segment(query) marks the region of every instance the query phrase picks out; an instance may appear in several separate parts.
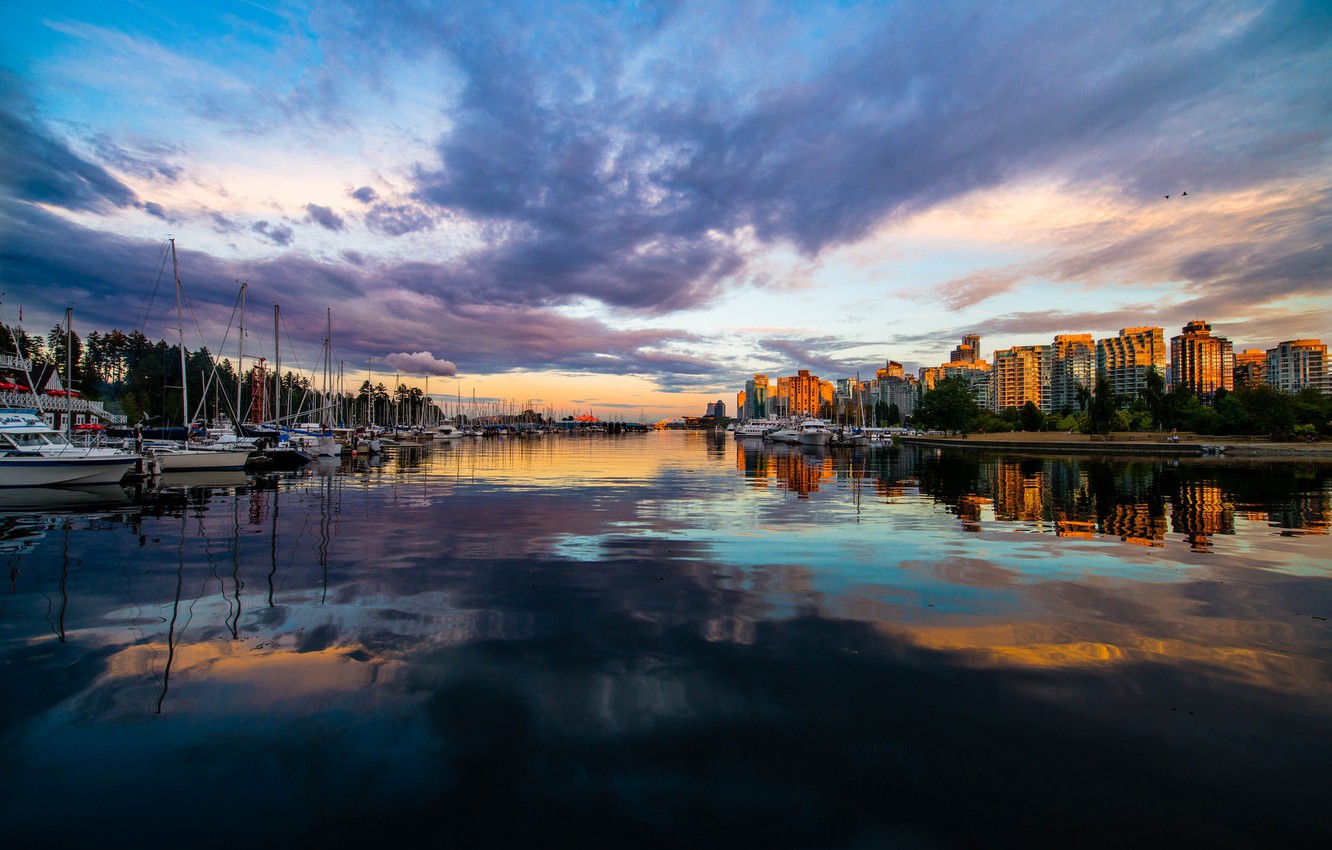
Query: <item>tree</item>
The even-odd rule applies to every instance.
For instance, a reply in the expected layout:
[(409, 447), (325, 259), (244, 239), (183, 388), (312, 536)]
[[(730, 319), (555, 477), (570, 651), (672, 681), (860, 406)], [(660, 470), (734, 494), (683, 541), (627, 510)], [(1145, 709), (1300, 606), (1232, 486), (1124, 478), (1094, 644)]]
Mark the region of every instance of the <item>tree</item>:
[(915, 419), (927, 428), (936, 428), (952, 431), (961, 431), (967, 429), (971, 423), (981, 412), (966, 379), (958, 376), (942, 379), (933, 389), (925, 393), (915, 411)]
[(1153, 366), (1146, 373), (1141, 396), (1146, 405), (1152, 426), (1156, 428), (1162, 428), (1166, 397), (1164, 378)]
[(1045, 416), (1032, 400), (1027, 400), (1021, 409), (1019, 415), (1021, 426), (1024, 431), (1038, 431), (1042, 430), (1045, 420)]
[(1099, 373), (1096, 378), (1088, 409), (1088, 426), (1091, 432), (1108, 436), (1115, 423), (1115, 415), (1118, 410), (1118, 398), (1113, 392), (1109, 379), (1104, 373)]
[(901, 415), (899, 406), (895, 403), (889, 403), (887, 410), (887, 425), (893, 426), (901, 424)]

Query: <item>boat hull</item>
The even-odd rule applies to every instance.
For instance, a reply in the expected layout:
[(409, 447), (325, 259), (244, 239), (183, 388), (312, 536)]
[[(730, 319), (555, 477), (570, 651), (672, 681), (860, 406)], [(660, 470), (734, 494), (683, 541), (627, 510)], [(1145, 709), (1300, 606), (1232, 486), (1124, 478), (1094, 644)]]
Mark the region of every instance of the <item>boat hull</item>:
[(243, 470), (251, 454), (248, 450), (195, 450), (187, 449), (161, 452), (152, 454), (152, 458), (160, 473), (235, 470)]
[(138, 460), (137, 456), (122, 455), (101, 457), (69, 457), (13, 456), (0, 458), (0, 487), (9, 488), (47, 486), (118, 484)]

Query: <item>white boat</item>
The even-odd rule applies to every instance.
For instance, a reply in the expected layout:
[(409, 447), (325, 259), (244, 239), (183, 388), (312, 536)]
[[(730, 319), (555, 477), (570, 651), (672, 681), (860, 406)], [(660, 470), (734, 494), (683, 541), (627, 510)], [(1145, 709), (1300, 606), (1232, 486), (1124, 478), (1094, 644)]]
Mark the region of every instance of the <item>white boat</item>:
[(291, 427), (281, 429), (286, 443), (316, 457), (341, 457), (342, 447), (335, 438), (332, 429), (318, 422), (297, 423)]
[(62, 434), (49, 426), (35, 411), (21, 410), (0, 411), (0, 487), (23, 487), (119, 483), (140, 458), (138, 454), (115, 448), (74, 445)]
[(770, 442), (794, 444), (799, 442), (800, 427), (798, 422), (787, 422), (779, 424), (780, 426), (764, 435), (764, 440)]
[(783, 423), (775, 419), (761, 418), (749, 420), (734, 427), (733, 434), (735, 439), (751, 438), (756, 439), (761, 439), (781, 427)]
[(440, 423), (433, 431), (435, 439), (439, 439), (452, 440), (461, 438), (466, 435), (464, 431), (451, 423)]
[(833, 436), (833, 432), (825, 421), (811, 418), (802, 420), (798, 428), (796, 440), (802, 445), (827, 446)]
[(161, 473), (242, 470), (253, 453), (249, 448), (231, 449), (189, 445), (171, 441), (144, 441), (143, 446), (143, 455), (152, 462), (155, 471)]

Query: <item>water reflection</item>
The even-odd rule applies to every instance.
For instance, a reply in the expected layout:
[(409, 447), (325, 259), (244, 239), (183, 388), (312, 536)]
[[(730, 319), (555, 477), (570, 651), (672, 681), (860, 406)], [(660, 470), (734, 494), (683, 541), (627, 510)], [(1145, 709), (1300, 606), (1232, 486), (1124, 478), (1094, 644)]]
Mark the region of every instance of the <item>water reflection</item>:
[[(525, 846), (554, 833), (578, 836), (584, 846), (622, 846), (627, 834), (650, 845), (977, 846), (1040, 836), (1072, 846), (1137, 842), (1162, 830), (1188, 844), (1262, 845), (1326, 836), (1318, 777), (1332, 748), (1327, 621), (1332, 594), (1325, 558), (1330, 483), (1326, 466), (1130, 463), (881, 449), (860, 451), (749, 447), (698, 435), (477, 441), (324, 462), (294, 473), (156, 484), (122, 492), (127, 504), (0, 515), (11, 581), (0, 612), (1, 807), (22, 846), (111, 832), (134, 837), (142, 789), (153, 787), (162, 829), (180, 830), (196, 847), (234, 843), (235, 835), (198, 829), (198, 789), (241, 788), (266, 845), (398, 841), (443, 822), (461, 844)], [(89, 793), (60, 794), (75, 774)]]
[(1162, 546), (1168, 531), (1182, 535), (1193, 549), (1208, 551), (1215, 535), (1234, 534), (1237, 506), (1256, 506), (1239, 512), (1244, 516), (1305, 533), (1327, 534), (1332, 513), (1328, 466), (1279, 462), (1204, 466), (1165, 461), (1152, 463), (1054, 458), (1024, 459), (993, 456), (924, 453), (917, 476), (920, 488), (954, 510), (969, 530), (977, 530), (985, 517), (997, 522), (1023, 522), (1047, 526), (1062, 536), (1086, 537), (1094, 533), (1116, 537), (1125, 542), (1154, 547)]

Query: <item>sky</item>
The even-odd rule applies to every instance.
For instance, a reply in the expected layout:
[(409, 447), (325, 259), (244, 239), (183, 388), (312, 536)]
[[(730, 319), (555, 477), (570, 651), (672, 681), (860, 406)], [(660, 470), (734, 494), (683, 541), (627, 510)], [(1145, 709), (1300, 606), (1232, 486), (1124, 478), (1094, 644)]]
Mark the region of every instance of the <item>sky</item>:
[[(418, 385), (442, 402), (498, 399), (543, 411), (639, 421), (699, 414), (718, 399), (734, 414), (736, 394), (753, 374), (867, 378), (891, 359), (913, 370), (943, 362), (964, 333), (980, 333), (982, 354), (1078, 332), (1108, 337), (1129, 326), (1163, 326), (1167, 339), (1196, 318), (1243, 350), (1332, 333), (1332, 6), (1324, 2), (728, 2), (78, 2), (7, 0), (0, 11), (0, 319), (44, 335), (72, 309), (74, 332), (132, 330), (234, 358), (260, 356), (317, 374), (327, 359), (348, 387), (362, 379)], [(184, 321), (178, 321), (169, 240), (174, 240)]]

